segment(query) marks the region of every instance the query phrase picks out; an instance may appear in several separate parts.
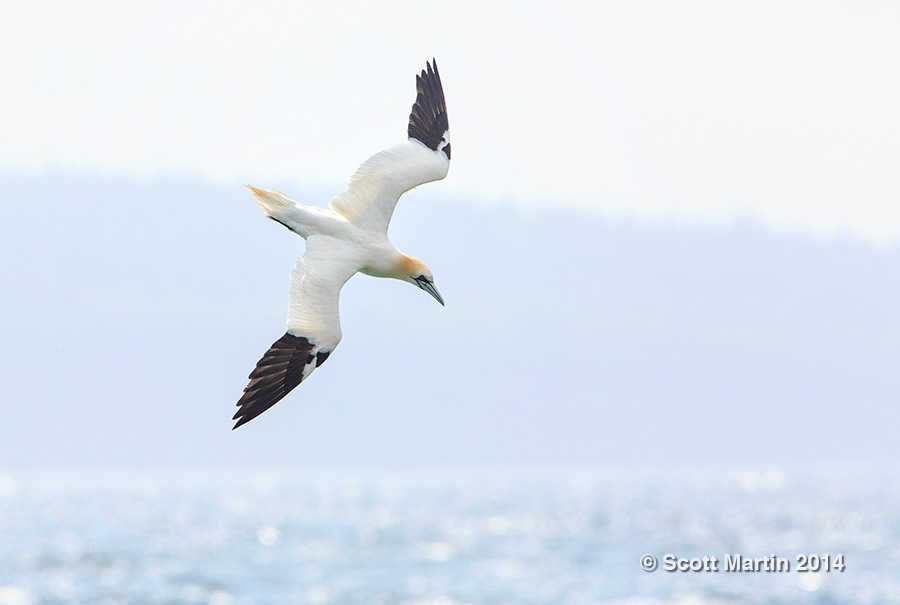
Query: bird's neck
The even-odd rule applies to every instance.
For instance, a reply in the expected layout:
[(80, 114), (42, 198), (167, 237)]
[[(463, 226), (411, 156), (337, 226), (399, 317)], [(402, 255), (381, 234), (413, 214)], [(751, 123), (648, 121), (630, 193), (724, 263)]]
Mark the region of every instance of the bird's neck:
[(400, 279), (406, 281), (409, 274), (409, 270), (417, 262), (413, 258), (401, 253), (395, 249), (385, 250), (371, 256), (367, 265), (361, 268), (359, 272), (376, 277)]

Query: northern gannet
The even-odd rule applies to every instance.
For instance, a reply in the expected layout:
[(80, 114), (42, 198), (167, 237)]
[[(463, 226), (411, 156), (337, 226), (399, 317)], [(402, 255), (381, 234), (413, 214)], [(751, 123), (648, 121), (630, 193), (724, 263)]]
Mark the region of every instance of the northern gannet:
[(267, 217), (281, 224), (306, 240), (306, 252), (297, 259), (290, 281), (290, 297), (286, 333), (271, 346), (249, 376), (250, 381), (238, 403), (239, 409), (233, 418), (236, 428), (265, 412), (305, 379), (328, 358), (341, 339), (339, 297), (342, 286), (358, 272), (372, 276), (402, 280), (421, 288), (443, 305), (444, 301), (435, 286), (431, 271), (419, 260), (398, 251), (387, 239), (387, 230), (396, 204), (402, 194), (419, 185), (444, 178), (448, 172), (451, 152), (448, 118), (443, 90), (436, 63), (433, 59), (416, 78), (417, 96), (409, 118), (406, 142), (375, 154), (360, 166), (349, 180), (348, 188), (330, 201), (328, 209), (302, 205), (276, 190), (262, 190), (248, 186)]

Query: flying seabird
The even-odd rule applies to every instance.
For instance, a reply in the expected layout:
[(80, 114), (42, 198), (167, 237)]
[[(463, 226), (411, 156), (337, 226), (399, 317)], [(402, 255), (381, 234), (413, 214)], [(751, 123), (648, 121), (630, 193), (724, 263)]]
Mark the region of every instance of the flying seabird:
[(341, 340), (339, 297), (342, 286), (358, 272), (372, 276), (402, 280), (423, 289), (444, 306), (444, 301), (435, 286), (431, 271), (420, 260), (397, 251), (387, 238), (388, 227), (395, 207), (402, 194), (419, 185), (444, 178), (448, 172), (451, 152), (448, 118), (443, 90), (436, 62), (432, 60), (416, 79), (417, 96), (409, 117), (406, 142), (377, 153), (361, 165), (349, 180), (348, 188), (330, 201), (328, 209), (302, 205), (276, 190), (262, 190), (248, 186), (265, 215), (306, 240), (306, 253), (297, 259), (290, 281), (290, 298), (286, 333), (278, 339), (258, 362), (238, 403), (235, 429), (272, 407), (324, 362)]

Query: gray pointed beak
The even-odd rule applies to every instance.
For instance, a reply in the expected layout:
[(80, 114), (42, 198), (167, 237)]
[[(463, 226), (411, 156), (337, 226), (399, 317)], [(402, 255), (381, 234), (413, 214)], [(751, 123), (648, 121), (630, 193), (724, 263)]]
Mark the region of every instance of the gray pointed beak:
[(430, 294), (432, 296), (443, 306), (445, 306), (444, 301), (440, 294), (432, 282), (421, 276), (415, 280), (419, 287)]

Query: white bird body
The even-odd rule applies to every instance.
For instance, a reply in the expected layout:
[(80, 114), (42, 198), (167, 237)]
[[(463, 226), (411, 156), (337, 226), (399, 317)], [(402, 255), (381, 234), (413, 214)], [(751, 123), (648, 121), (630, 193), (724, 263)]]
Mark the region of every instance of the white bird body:
[(401, 253), (388, 241), (387, 232), (395, 206), (402, 194), (419, 185), (444, 178), (449, 171), (450, 157), (449, 129), (440, 78), (435, 64), (417, 76), (418, 96), (409, 120), (408, 141), (375, 154), (360, 166), (350, 179), (347, 189), (333, 198), (327, 209), (302, 205), (276, 190), (262, 190), (249, 187), (267, 216), (306, 239), (306, 253), (298, 258), (290, 280), (290, 298), (286, 334), (276, 342), (259, 362), (240, 401), (236, 428), (270, 408), (322, 364), (341, 340), (339, 297), (342, 286), (358, 272), (377, 277), (394, 278), (412, 283), (432, 294), (443, 306), (443, 301), (433, 284), (431, 273), (421, 261)]

